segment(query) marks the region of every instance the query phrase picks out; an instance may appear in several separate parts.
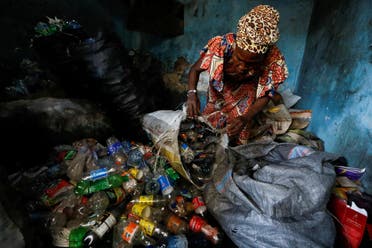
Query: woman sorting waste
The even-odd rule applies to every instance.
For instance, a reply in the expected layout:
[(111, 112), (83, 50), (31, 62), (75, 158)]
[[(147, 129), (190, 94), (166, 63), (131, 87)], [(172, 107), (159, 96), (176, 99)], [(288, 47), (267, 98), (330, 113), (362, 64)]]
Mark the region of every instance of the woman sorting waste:
[(275, 44), (279, 38), (278, 24), (279, 20), (279, 12), (270, 5), (257, 5), (239, 20), (236, 33), (229, 33), (211, 38), (200, 53), (200, 57), (190, 69), (189, 75), (187, 97), (187, 117), (196, 118), (200, 113), (200, 102), (197, 93), (197, 85), (200, 73), (207, 70), (209, 77), (209, 85), (206, 105), (201, 113), (212, 126), (218, 129), (226, 129), (231, 145), (246, 144), (251, 136), (250, 131), (254, 125), (254, 118), (272, 99), (275, 104), (282, 99), (277, 91), (279, 85), (288, 77), (288, 70), (283, 56)]

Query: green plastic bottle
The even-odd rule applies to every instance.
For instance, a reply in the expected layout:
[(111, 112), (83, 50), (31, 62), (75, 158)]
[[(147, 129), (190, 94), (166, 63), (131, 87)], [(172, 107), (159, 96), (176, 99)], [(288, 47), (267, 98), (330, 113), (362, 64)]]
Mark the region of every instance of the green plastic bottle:
[(69, 247), (72, 248), (76, 248), (83, 247), (83, 239), (88, 230), (88, 228), (80, 226), (81, 227), (76, 228), (72, 230), (71, 231), (69, 237)]
[(127, 182), (130, 178), (126, 175), (127, 176), (122, 176), (118, 174), (114, 174), (99, 180), (94, 181), (86, 180), (82, 180), (78, 182), (74, 190), (75, 194), (80, 195), (84, 195), (93, 193), (107, 189), (121, 186), (123, 182)]

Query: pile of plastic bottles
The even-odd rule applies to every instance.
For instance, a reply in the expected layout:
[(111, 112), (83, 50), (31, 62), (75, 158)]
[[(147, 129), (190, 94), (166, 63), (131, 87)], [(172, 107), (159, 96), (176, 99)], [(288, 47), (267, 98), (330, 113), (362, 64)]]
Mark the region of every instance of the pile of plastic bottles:
[[(202, 193), (193, 185), (180, 176), (170, 165), (167, 159), (161, 155), (153, 146), (127, 141), (121, 141), (113, 136), (106, 139), (106, 144), (102, 145), (94, 139), (83, 139), (75, 142), (71, 145), (61, 145), (56, 147), (53, 156), (53, 163), (8, 176), (15, 189), (20, 190), (26, 199), (29, 217), (37, 223), (41, 223), (50, 235), (54, 247), (111, 247), (115, 248), (132, 247), (221, 247), (226, 237), (217, 223), (209, 213), (203, 200)], [(205, 148), (208, 144), (204, 143), (199, 149)]]

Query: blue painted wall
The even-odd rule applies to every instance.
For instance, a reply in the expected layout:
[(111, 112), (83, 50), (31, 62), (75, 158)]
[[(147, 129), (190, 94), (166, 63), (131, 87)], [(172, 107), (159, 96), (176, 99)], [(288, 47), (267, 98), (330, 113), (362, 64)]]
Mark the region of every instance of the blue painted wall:
[(228, 1), (218, 0), (179, 0), (185, 4), (184, 19), (185, 21), (184, 34), (174, 38), (164, 39), (151, 35), (138, 32), (128, 31), (125, 27), (125, 19), (118, 17), (115, 20), (115, 26), (123, 41), (126, 47), (132, 48), (145, 49), (152, 52), (164, 62), (166, 67), (172, 68), (174, 63), (179, 56), (185, 57), (190, 63), (194, 63), (198, 59), (199, 51), (207, 42), (209, 38), (229, 32), (235, 32), (238, 19), (253, 7), (260, 4), (269, 4), (278, 9), (281, 15), (280, 24), (280, 39), (278, 45), (286, 58), (288, 64), (290, 76), (286, 83), (282, 87), (282, 89), (289, 88), (293, 91), (297, 86), (297, 81), (304, 52), (308, 27), (313, 6), (313, 0), (283, 0), (261, 1), (253, 0), (249, 1), (243, 0), (232, 0)]
[(372, 165), (371, 146), (372, 114), (371, 100), (372, 90), (372, 69), (371, 65), (372, 59), (372, 0), (359, 0), (357, 5), (355, 1), (343, 0), (334, 1), (329, 0), (316, 2), (314, 8), (300, 77), (299, 77), (297, 93), (303, 97), (298, 105), (300, 108), (313, 109), (313, 119), (308, 129), (324, 140), (326, 151), (342, 154), (347, 158), (349, 165), (362, 168), (367, 167), (367, 173), (362, 181), (368, 192), (372, 194)]

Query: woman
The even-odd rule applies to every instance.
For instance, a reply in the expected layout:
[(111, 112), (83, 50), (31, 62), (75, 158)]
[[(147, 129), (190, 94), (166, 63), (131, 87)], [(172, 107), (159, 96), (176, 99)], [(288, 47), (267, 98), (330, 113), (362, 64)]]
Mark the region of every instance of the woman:
[(200, 104), (196, 89), (200, 73), (207, 70), (209, 74), (209, 84), (207, 104), (202, 114), (214, 127), (220, 129), (225, 128), (232, 144), (246, 144), (250, 137), (250, 130), (254, 124), (254, 118), (268, 103), (272, 99), (280, 99), (280, 95), (276, 91), (278, 87), (288, 76), (288, 70), (283, 56), (275, 44), (279, 38), (278, 24), (279, 20), (279, 12), (269, 5), (259, 5), (240, 18), (236, 34), (230, 33), (212, 38), (200, 53), (200, 57), (190, 70), (189, 75), (187, 98), (187, 116), (194, 119), (199, 113)]

